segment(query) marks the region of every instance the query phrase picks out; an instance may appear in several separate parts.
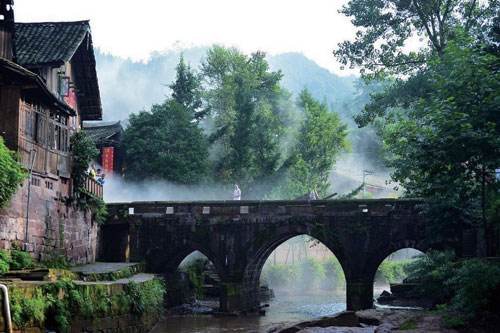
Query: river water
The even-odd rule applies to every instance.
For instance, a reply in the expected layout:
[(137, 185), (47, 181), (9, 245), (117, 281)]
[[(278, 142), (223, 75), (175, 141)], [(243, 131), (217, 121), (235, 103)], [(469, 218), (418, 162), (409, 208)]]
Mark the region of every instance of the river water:
[(262, 316), (254, 315), (250, 316), (230, 317), (216, 317), (209, 315), (190, 315), (174, 316), (166, 315), (156, 326), (151, 333), (203, 333), (228, 332), (263, 333), (277, 326), (286, 326), (294, 323), (332, 314), (345, 310), (346, 306), (345, 301), (345, 291), (338, 291), (336, 292), (319, 292), (314, 294), (302, 295), (278, 293), (273, 300), (268, 302), (269, 306), (266, 310), (266, 315)]

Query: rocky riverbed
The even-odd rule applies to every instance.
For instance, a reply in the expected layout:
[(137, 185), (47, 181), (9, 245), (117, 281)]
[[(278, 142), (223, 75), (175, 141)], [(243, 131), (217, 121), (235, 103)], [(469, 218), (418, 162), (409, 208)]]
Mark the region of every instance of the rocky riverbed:
[(278, 327), (268, 331), (271, 333), (384, 333), (395, 332), (418, 333), (454, 333), (459, 331), (444, 328), (441, 317), (423, 310), (383, 309), (374, 309), (355, 312), (347, 311), (342, 312), (334, 316), (324, 317), (320, 319), (304, 322), (288, 327)]

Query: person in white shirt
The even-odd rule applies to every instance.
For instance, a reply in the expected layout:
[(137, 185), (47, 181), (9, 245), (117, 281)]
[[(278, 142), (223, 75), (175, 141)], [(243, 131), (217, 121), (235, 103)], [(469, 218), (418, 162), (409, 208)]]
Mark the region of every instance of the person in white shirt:
[(238, 185), (236, 183), (234, 186), (233, 196), (233, 200), (241, 200), (241, 191)]

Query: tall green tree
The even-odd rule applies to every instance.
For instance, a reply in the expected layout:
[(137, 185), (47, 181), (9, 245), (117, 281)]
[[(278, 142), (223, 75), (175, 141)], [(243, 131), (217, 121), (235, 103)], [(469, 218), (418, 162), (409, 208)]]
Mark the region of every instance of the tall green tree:
[(201, 80), (199, 76), (190, 66), (186, 64), (183, 56), (181, 55), (179, 62), (176, 68), (176, 80), (169, 86), (172, 91), (172, 99), (185, 107), (192, 114), (193, 118), (198, 120), (202, 118), (205, 114), (202, 109), (202, 97)]
[(211, 121), (213, 125), (211, 140), (215, 144), (218, 155), (215, 165), (215, 178), (223, 183), (236, 182), (242, 184), (248, 192), (255, 182), (271, 175), (279, 168), (282, 158), (280, 147), (285, 134), (286, 112), (282, 107), (281, 101), (285, 95), (278, 84), (282, 76), (280, 72), (270, 71), (264, 53), (257, 53), (247, 56), (235, 49), (230, 49), (216, 46), (208, 51), (206, 59), (202, 65), (202, 72), (208, 88), (206, 92), (206, 100), (211, 113)]
[(298, 102), (299, 107), (303, 112), (304, 119), (300, 127), (296, 145), (290, 160), (290, 166), (287, 173), (285, 185), (279, 188), (279, 196), (291, 199), (299, 197), (311, 191), (317, 191), (320, 196), (326, 195), (330, 186), (329, 178), (331, 170), (340, 152), (347, 148), (347, 126), (342, 123), (338, 114), (330, 111), (326, 105), (315, 100), (306, 89), (300, 95)]
[(124, 139), (126, 168), (125, 177), (134, 180), (155, 179), (162, 179), (184, 184), (191, 184), (199, 182), (206, 177), (208, 169), (208, 143), (202, 131), (193, 120), (192, 113), (183, 105), (174, 100), (167, 100), (163, 104), (153, 105), (150, 112), (144, 111), (130, 116), (130, 126), (125, 130)]
[(495, 181), (495, 169), (500, 166), (500, 86), (499, 56), (489, 53), (471, 43), (452, 41), (446, 48), (441, 56), (429, 62), (428, 78), (431, 92), (416, 102), (411, 109), (392, 111), (393, 120), (386, 123), (383, 133), (385, 144), (390, 155), (389, 164), (394, 170), (393, 178), (405, 188), (407, 195), (428, 198), (433, 202), (434, 215), (440, 227), (445, 228), (449, 235), (457, 223), (481, 225), (488, 234), (488, 208), (498, 197)]

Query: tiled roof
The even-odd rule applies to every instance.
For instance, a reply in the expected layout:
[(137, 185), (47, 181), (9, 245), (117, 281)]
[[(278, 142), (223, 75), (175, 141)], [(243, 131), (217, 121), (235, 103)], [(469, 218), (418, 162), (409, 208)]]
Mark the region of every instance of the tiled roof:
[(88, 136), (98, 145), (109, 143), (113, 143), (118, 144), (121, 139), (121, 135), (123, 131), (123, 128), (120, 121), (116, 122), (83, 122), (83, 129)]
[(0, 57), (0, 77), (10, 78), (15, 82), (21, 82), (27, 84), (28, 89), (36, 90), (39, 94), (40, 98), (48, 105), (53, 106), (66, 113), (71, 115), (75, 115), (74, 110), (50, 91), (40, 77), (34, 73), (15, 63), (4, 58)]
[(52, 22), (30, 23), (15, 23), (15, 43), (17, 62), (24, 66), (33, 66), (45, 64), (62, 63), (71, 59), (85, 37), (90, 31), (90, 26), (88, 21), (77, 21), (73, 22)]

